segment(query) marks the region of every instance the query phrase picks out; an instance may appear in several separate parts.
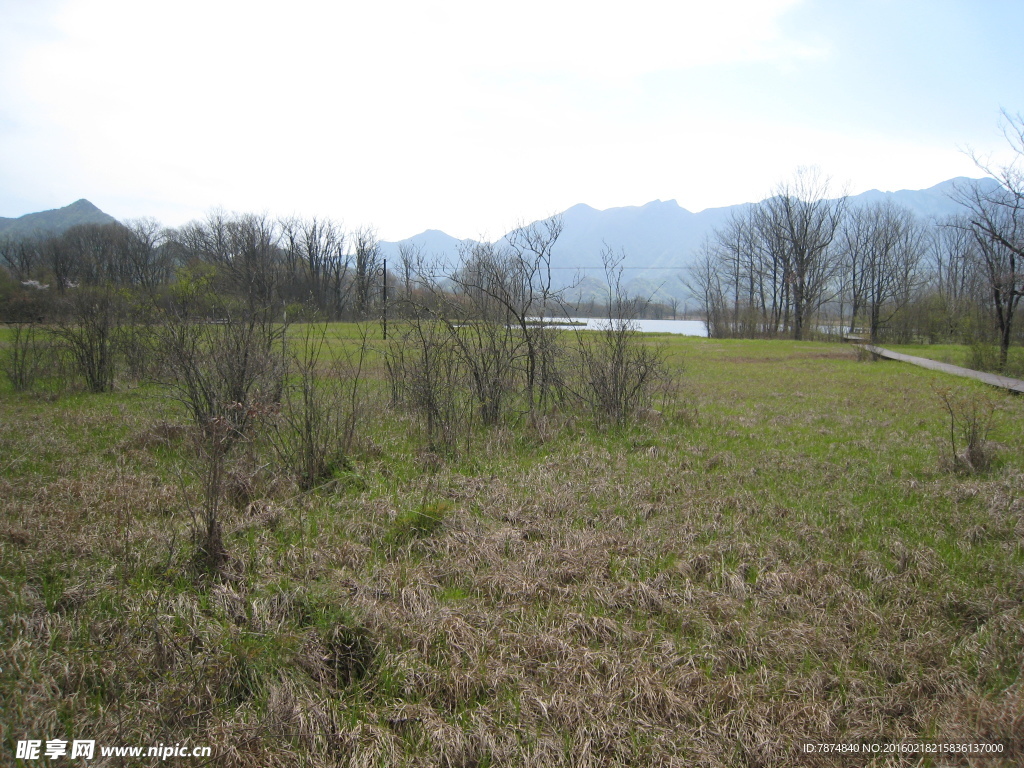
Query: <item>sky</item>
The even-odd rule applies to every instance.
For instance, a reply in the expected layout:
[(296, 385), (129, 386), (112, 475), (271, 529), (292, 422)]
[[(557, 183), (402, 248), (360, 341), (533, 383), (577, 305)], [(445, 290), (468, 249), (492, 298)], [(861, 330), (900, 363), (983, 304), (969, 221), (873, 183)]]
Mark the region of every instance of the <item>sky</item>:
[(215, 210), (333, 218), (348, 228), (372, 226), (383, 240), (397, 240), (434, 228), (458, 237), (496, 239), (515, 226), (585, 203), (599, 209), (672, 199), (692, 211), (763, 199), (802, 166), (817, 166), (838, 191), (922, 189), (956, 176), (982, 176), (969, 153), (1001, 163), (1008, 159), (1000, 112), (1024, 113), (1024, 4), (1016, 0), (688, 0), (464, 2), (460, 0), (290, 0), (286, 2), (219, 0), (0, 0), (0, 217), (61, 207), (84, 197), (120, 220), (148, 216), (175, 227)]

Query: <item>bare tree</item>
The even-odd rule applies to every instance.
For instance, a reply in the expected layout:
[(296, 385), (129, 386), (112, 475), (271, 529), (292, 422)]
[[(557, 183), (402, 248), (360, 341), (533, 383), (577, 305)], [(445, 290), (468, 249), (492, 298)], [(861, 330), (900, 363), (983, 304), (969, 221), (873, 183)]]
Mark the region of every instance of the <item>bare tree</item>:
[(882, 327), (907, 305), (920, 281), (919, 271), (924, 249), (923, 231), (909, 210), (887, 203), (882, 203), (855, 209), (849, 212), (841, 229), (838, 245), (842, 254), (841, 265), (846, 274), (851, 302), (851, 318), (850, 329), (852, 333), (862, 310), (865, 314), (871, 340), (876, 341)]
[(697, 300), (702, 311), (709, 339), (728, 335), (727, 328), (728, 324), (725, 318), (725, 299), (722, 283), (722, 276), (719, 270), (719, 254), (713, 241), (709, 239), (703, 243), (695, 261), (688, 268), (686, 276), (680, 278), (691, 295)]
[(367, 348), (365, 329), (362, 334), (361, 343), (355, 352), (335, 352), (328, 340), (328, 327), (326, 323), (310, 323), (291, 341), (287, 358), (289, 376), (280, 403), (269, 420), (271, 428), (268, 432), (271, 444), (281, 463), (293, 476), (302, 490), (308, 490), (328, 479), (337, 471), (348, 467), (347, 455), (352, 443), (360, 408), (361, 380)]
[(41, 373), (50, 351), (44, 332), (34, 322), (15, 322), (9, 324), (6, 347), (0, 347), (0, 369), (6, 376), (15, 392), (29, 391)]
[(544, 406), (558, 384), (556, 331), (546, 319), (563, 305), (564, 289), (553, 289), (551, 263), (553, 250), (564, 224), (558, 215), (543, 221), (517, 227), (500, 244), (477, 244), (464, 248), (462, 266), (451, 275), (451, 283), (472, 309), (474, 320), (482, 320), (490, 327), (487, 348), (493, 353), (503, 350), (503, 362), (493, 361), (501, 368), (522, 368), (511, 373), (512, 379), (522, 375), (529, 411), (533, 413)]
[(198, 261), (215, 265), (222, 288), (246, 299), (251, 309), (268, 306), (277, 298), (281, 273), (281, 251), (277, 224), (264, 214), (240, 214), (230, 215), (215, 209), (202, 221), (192, 222), (179, 229), (167, 233), (183, 262)]
[[(169, 387), (170, 397), (182, 404), (194, 421), (199, 474), (203, 490), (202, 520), (192, 520), (199, 562), (214, 572), (226, 557), (221, 528), (220, 505), (225, 483), (228, 457), (235, 445), (250, 437), (257, 423), (273, 414), (281, 400), (286, 376), (285, 343), (286, 328), (272, 305), (255, 303), (252, 296), (218, 295), (208, 268), (194, 276), (186, 272), (173, 289), (169, 305), (162, 310), (161, 322), (156, 326), (154, 343), (163, 361), (161, 381)], [(220, 321), (210, 323), (208, 315), (215, 315)]]
[(955, 192), (955, 198), (964, 208), (965, 216), (962, 224), (975, 240), (979, 268), (984, 279), (999, 339), (999, 366), (1005, 367), (1012, 337), (1015, 314), (1024, 290), (1024, 115), (1004, 112), (1004, 134), (1012, 152), (1012, 159), (1004, 165), (994, 165), (975, 156), (974, 161), (998, 184), (969, 182), (960, 185)]
[(530, 408), (543, 407), (553, 387), (557, 385), (557, 346), (554, 339), (556, 332), (547, 322), (547, 318), (564, 304), (563, 296), (571, 287), (554, 290), (552, 286), (552, 253), (564, 227), (563, 218), (557, 215), (540, 222), (520, 226), (506, 237), (512, 252), (509, 260), (508, 281), (498, 295), (518, 326), (525, 346), (526, 360), (526, 386)]
[(1016, 311), (1024, 292), (1024, 255), (1018, 230), (1020, 223), (1015, 221), (1016, 213), (1013, 209), (985, 203), (972, 213), (970, 226), (977, 246), (975, 253), (980, 272), (985, 281), (989, 299), (988, 304), (994, 316), (999, 346), (999, 365), (1001, 369), (1005, 367), (1011, 342)]
[(287, 328), (273, 304), (252, 305), (247, 297), (221, 291), (212, 267), (183, 269), (166, 302), (160, 309), (153, 342), (164, 364), (159, 375), (160, 382), (168, 386), (172, 397), (184, 406), (201, 432), (216, 422), (225, 422), (229, 428), (224, 439), (229, 443), (233, 438), (245, 436), (254, 415), (269, 403), (279, 403), (284, 382), (284, 340)]
[[(450, 453), (456, 448), (459, 435), (469, 422), (465, 406), (466, 378), (461, 354), (451, 327), (442, 321), (431, 305), (414, 303), (408, 297), (405, 301), (408, 318), (385, 351), (385, 363), (392, 390), (393, 403), (411, 406), (412, 411), (422, 418), (429, 450), (436, 453)], [(424, 285), (420, 290), (427, 293)]]
[(457, 264), (446, 267), (447, 277), (438, 282), (419, 248), (400, 251), (400, 278), (404, 284), (403, 307), (410, 327), (389, 350), (388, 363), (395, 397), (406, 397), (426, 419), (431, 443), (451, 447), (459, 408), (488, 427), (497, 425), (510, 415), (537, 415), (561, 396), (563, 381), (558, 332), (546, 319), (562, 302), (562, 292), (552, 287), (551, 253), (563, 227), (560, 217), (518, 228), (499, 243), (465, 243)]
[(365, 318), (370, 310), (373, 291), (381, 269), (381, 260), (380, 245), (375, 231), (368, 227), (364, 227), (354, 232), (355, 262), (355, 296), (357, 317), (361, 319)]
[(800, 169), (793, 181), (780, 184), (774, 195), (759, 206), (762, 235), (781, 263), (789, 306), (792, 311), (792, 328), (794, 340), (804, 339), (807, 321), (830, 295), (828, 290), (836, 269), (832, 245), (846, 208), (846, 198), (829, 199), (829, 179), (822, 178), (815, 169)]
[(169, 282), (173, 271), (173, 263), (170, 250), (164, 247), (167, 239), (167, 232), (157, 220), (152, 218), (141, 218), (126, 221), (125, 225), (129, 235), (125, 242), (126, 250), (123, 255), (127, 263), (127, 272), (131, 283), (142, 288), (148, 292), (152, 292), (159, 286)]
[(38, 273), (42, 260), (39, 242), (37, 238), (7, 238), (0, 239), (0, 264), (5, 264), (15, 279), (19, 281), (27, 281), (41, 277)]
[(52, 276), (54, 287), (62, 295), (74, 282), (76, 277), (75, 266), (75, 257), (71, 249), (63, 238), (53, 237), (47, 239), (41, 243), (40, 251), (41, 259), (47, 272)]
[(166, 255), (158, 249), (163, 237), (160, 225), (153, 219), (141, 219), (130, 222), (127, 226), (120, 223), (78, 225), (48, 239), (45, 245), (50, 257), (50, 265), (59, 286), (68, 287), (72, 282), (93, 286), (108, 284), (128, 287), (139, 286), (150, 289), (170, 278), (169, 265), (162, 262)]
[(719, 276), (723, 291), (727, 291), (731, 299), (731, 307), (728, 325), (731, 335), (756, 335), (759, 330), (753, 318), (758, 312), (757, 298), (760, 298), (760, 317), (762, 326), (767, 322), (764, 292), (766, 274), (762, 262), (763, 249), (758, 230), (758, 219), (755, 208), (733, 214), (723, 229), (716, 231), (714, 243), (718, 262)]
[(958, 338), (965, 329), (964, 322), (977, 305), (976, 300), (980, 293), (980, 274), (977, 268), (980, 261), (976, 252), (977, 247), (968, 221), (963, 217), (955, 217), (942, 223), (934, 229), (930, 242), (930, 266), (935, 294), (941, 319), (940, 334), (946, 337)]
[(803, 339), (808, 321), (836, 292), (837, 267), (833, 242), (845, 209), (845, 198), (828, 199), (828, 181), (813, 170), (799, 170), (793, 181), (779, 185), (773, 196), (735, 215), (703, 245), (698, 262), (686, 280), (695, 296), (702, 299), (706, 317), (716, 335), (764, 335), (770, 337), (789, 331), (797, 339)]
[(345, 249), (346, 241), (345, 235), (340, 226), (330, 219), (321, 220), (314, 217), (307, 220), (285, 219), (281, 223), (285, 267), (289, 283), (287, 291), (294, 299), (309, 300), (328, 317), (336, 319), (341, 317), (346, 308), (351, 286), (349, 275), (351, 260)]
[(424, 261), (424, 255), (421, 247), (404, 241), (399, 246), (399, 278), (401, 282), (403, 298), (411, 297), (417, 276)]

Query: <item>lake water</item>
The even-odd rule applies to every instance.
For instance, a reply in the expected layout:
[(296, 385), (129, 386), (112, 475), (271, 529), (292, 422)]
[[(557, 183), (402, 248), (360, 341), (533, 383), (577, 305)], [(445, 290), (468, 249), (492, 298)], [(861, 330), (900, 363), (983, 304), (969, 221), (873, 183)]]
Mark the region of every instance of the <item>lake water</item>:
[[(631, 321), (632, 325), (642, 332), (649, 333), (667, 333), (692, 336), (707, 337), (707, 329), (704, 321), (682, 320), (654, 320), (640, 319)], [(573, 323), (585, 323), (588, 330), (599, 330), (608, 327), (609, 320), (598, 318), (569, 318)]]

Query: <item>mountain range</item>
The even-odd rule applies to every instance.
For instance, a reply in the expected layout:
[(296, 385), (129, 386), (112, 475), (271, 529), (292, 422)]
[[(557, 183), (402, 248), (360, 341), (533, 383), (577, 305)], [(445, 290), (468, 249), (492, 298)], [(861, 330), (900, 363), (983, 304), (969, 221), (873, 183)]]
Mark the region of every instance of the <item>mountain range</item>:
[[(727, 223), (732, 216), (750, 207), (751, 203), (708, 209), (695, 213), (683, 208), (674, 200), (656, 200), (643, 205), (598, 210), (584, 204), (575, 205), (562, 213), (563, 231), (552, 252), (555, 283), (566, 286), (583, 277), (584, 299), (603, 278), (602, 251), (608, 248), (622, 257), (623, 279), (628, 293), (664, 299), (671, 297), (685, 299), (688, 293), (679, 278), (705, 239)], [(847, 198), (851, 208), (886, 201), (911, 209), (922, 221), (939, 220), (957, 213), (961, 208), (952, 198), (956, 185), (976, 181), (962, 177), (945, 181), (927, 189), (887, 192), (872, 190)], [(384, 255), (395, 264), (402, 244), (419, 248), (424, 255), (442, 264), (455, 262), (460, 248), (474, 241), (461, 241), (437, 230), (430, 230), (401, 241), (381, 243)]]
[[(753, 203), (706, 209), (695, 213), (682, 208), (675, 200), (656, 200), (643, 205), (598, 210), (585, 204), (578, 204), (561, 213), (564, 228), (552, 252), (553, 281), (559, 286), (579, 284), (572, 297), (585, 299), (603, 287), (602, 251), (609, 249), (622, 257), (624, 287), (630, 293), (664, 300), (673, 297), (685, 299), (688, 293), (679, 278), (704, 240)], [(927, 189), (886, 192), (872, 190), (848, 198), (851, 207), (886, 201), (906, 207), (924, 221), (937, 220), (958, 213), (959, 205), (952, 199), (956, 185), (978, 181), (961, 177), (945, 181)], [(25, 215), (16, 219), (0, 218), (0, 237), (21, 237), (29, 235), (58, 233), (78, 224), (91, 223), (105, 224), (116, 220), (83, 198), (64, 208)], [(381, 254), (390, 261), (392, 271), (397, 271), (401, 246), (416, 247), (430, 263), (443, 266), (456, 263), (461, 249), (473, 245), (473, 240), (460, 240), (438, 230), (427, 230), (405, 240), (381, 243)], [(981, 183), (996, 184), (991, 179)]]

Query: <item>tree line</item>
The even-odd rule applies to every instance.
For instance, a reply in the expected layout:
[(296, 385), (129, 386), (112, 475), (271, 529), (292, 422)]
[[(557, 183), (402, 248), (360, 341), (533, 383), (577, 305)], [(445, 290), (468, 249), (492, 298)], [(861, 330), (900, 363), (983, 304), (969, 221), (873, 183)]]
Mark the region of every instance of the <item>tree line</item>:
[(979, 163), (990, 178), (959, 183), (953, 194), (961, 212), (942, 220), (923, 220), (907, 208), (886, 201), (854, 207), (845, 196), (831, 195), (828, 181), (815, 170), (800, 170), (791, 181), (779, 185), (768, 198), (737, 213), (704, 242), (683, 279), (698, 302), (711, 337), (788, 337), (799, 340), (814, 335), (852, 335), (872, 341), (991, 344), (998, 350), (993, 367), (1005, 369), (1010, 346), (1024, 337), (1016, 315), (1024, 289), (1024, 174), (1019, 166), (1024, 153), (1024, 121), (1008, 117), (1007, 135), (1016, 159), (1008, 165), (993, 168)]
[(177, 228), (164, 228), (152, 218), (119, 223), (79, 225), (53, 236), (0, 240), (0, 264), (10, 276), (3, 301), (5, 320), (16, 320), (20, 314), (35, 313), (49, 316), (60, 311), (61, 299), (75, 289), (100, 287), (122, 289), (158, 298), (187, 273), (210, 273), (221, 289), (256, 303), (275, 302), (278, 306), (299, 305), (331, 320), (364, 318), (373, 308), (384, 281), (379, 241), (370, 227), (348, 233), (331, 219), (272, 218), (263, 214), (230, 214), (215, 210), (206, 217)]
[[(117, 289), (164, 303), (176, 282), (206, 273), (221, 293), (241, 296), (254, 303), (272, 303), (294, 318), (315, 316), (328, 321), (356, 321), (382, 317), (386, 296), (391, 296), (388, 312), (400, 316), (427, 287), (453, 291), (458, 281), (452, 279), (462, 266), (479, 260), (483, 251), (522, 253), (524, 249), (541, 247), (537, 234), (550, 225), (561, 232), (561, 219), (516, 228), (499, 244), (466, 242), (453, 263), (448, 263), (414, 245), (403, 243), (389, 265), (374, 230), (370, 226), (347, 231), (333, 219), (293, 217), (278, 220), (264, 214), (212, 212), (179, 228), (165, 228), (149, 217), (120, 223), (77, 225), (60, 234), (23, 238), (0, 238), (0, 321), (53, 320), (68, 312), (75, 290)], [(560, 291), (556, 303), (551, 285), (547, 285), (547, 300), (530, 308), (554, 314), (605, 315), (609, 306), (594, 293), (573, 302), (568, 291)], [(649, 300), (640, 307), (641, 315), (659, 317), (677, 313), (678, 299), (668, 306)], [(550, 251), (546, 267), (550, 273)]]

